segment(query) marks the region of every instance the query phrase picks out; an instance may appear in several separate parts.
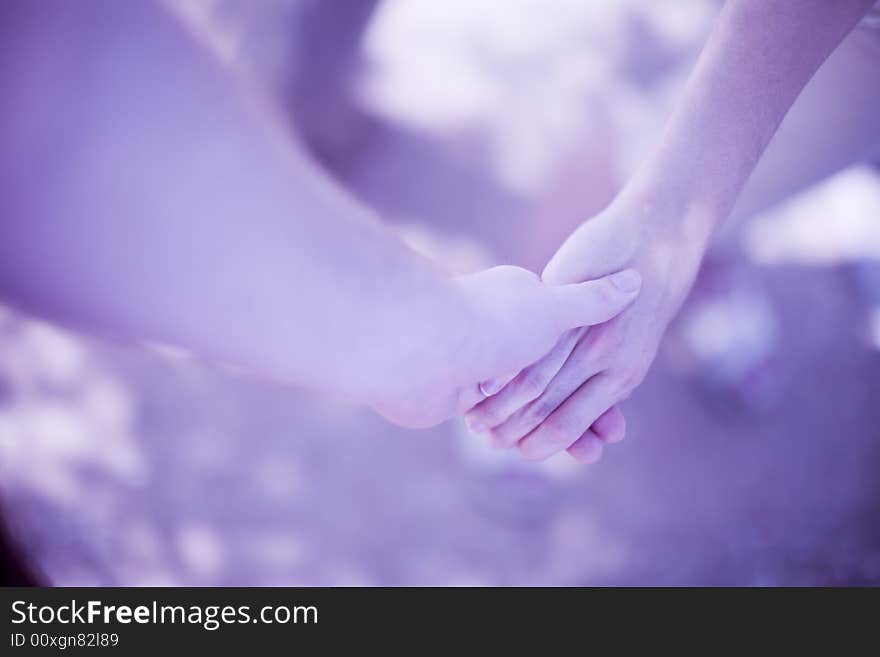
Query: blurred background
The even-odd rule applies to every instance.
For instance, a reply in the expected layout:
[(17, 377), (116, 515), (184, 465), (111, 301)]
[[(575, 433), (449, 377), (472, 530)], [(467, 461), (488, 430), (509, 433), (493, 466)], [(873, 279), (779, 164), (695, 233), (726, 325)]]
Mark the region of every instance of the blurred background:
[[(55, 585), (726, 585), (880, 584), (880, 175), (870, 162), (838, 174), (725, 234), (668, 335), (647, 381), (625, 405), (629, 436), (595, 467), (578, 466), (565, 455), (536, 465), (488, 448), (455, 421), (425, 432), (397, 429), (366, 410), (299, 390), (255, 382), (162, 348), (147, 352), (87, 339), (0, 307), (0, 497), (11, 554), (7, 566)], [(219, 55), (274, 97), (317, 159), (346, 187), (382, 214), (411, 245), (459, 273), (507, 261), (539, 269), (576, 224), (604, 206), (653, 144), (720, 7), (710, 0), (639, 1), (635, 0), (339, 0), (194, 0), (169, 3)]]

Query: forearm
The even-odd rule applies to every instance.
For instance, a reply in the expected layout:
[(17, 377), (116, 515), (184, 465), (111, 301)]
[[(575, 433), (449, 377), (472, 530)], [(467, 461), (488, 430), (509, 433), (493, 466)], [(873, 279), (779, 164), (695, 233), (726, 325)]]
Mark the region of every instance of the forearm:
[(280, 378), (359, 396), (369, 380), (422, 344), (406, 344), (408, 325), (439, 326), (439, 314), (448, 322), (459, 316), (459, 301), (452, 285), (376, 223), (366, 210), (339, 192), (298, 150), (270, 111), (245, 92), (156, 4), (107, 2), (96, 6), (100, 20), (72, 4), (50, 3), (42, 14), (29, 3), (15, 27), (13, 59), (2, 70), (4, 86), (16, 92), (0, 123), (3, 232), (0, 238), (0, 293), (30, 310), (81, 326), (130, 338), (170, 342)]
[(655, 152), (637, 174), (628, 190), (642, 200), (647, 216), (669, 217), (688, 239), (705, 242), (717, 224), (726, 218), (782, 119), (817, 69), (872, 5), (874, 0), (854, 0), (835, 2), (824, 0), (730, 0), (723, 9)]

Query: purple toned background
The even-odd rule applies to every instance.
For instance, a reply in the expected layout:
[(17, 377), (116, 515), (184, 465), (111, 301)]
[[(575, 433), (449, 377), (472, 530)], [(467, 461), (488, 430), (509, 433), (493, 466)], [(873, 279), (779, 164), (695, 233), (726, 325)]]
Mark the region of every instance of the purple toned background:
[[(88, 340), (4, 310), (0, 314), (0, 487), (11, 533), (31, 563), (52, 583), (66, 585), (283, 585), (880, 584), (880, 178), (869, 164), (840, 174), (725, 237), (724, 252), (711, 255), (691, 300), (675, 322), (647, 381), (625, 406), (629, 438), (592, 469), (562, 458), (532, 465), (485, 448), (457, 422), (418, 432), (394, 428), (368, 411), (296, 390), (250, 381), (165, 350), (144, 351)], [(184, 4), (183, 11), (221, 56), (242, 67), (282, 103), (318, 158), (346, 185), (387, 217), (414, 246), (458, 272), (505, 261), (539, 268), (574, 225), (604, 205), (653, 142), (718, 7), (698, 2), (432, 2), (428, 0), (239, 3), (205, 0)]]

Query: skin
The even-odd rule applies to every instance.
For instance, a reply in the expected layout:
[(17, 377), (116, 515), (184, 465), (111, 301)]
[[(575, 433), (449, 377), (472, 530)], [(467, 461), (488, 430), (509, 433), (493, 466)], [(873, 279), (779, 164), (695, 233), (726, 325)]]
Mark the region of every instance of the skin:
[[(564, 336), (551, 353), (511, 378), (484, 382), (483, 390), (495, 394), (473, 407), (465, 417), (472, 430), (487, 432), (492, 442), (505, 448), (516, 446), (525, 458), (539, 461), (566, 449), (578, 461), (592, 463), (602, 455), (603, 444), (623, 439), (626, 421), (617, 406), (642, 382), (655, 356), (664, 332), (689, 292), (714, 230), (731, 214), (744, 217), (872, 152), (878, 141), (876, 117), (880, 99), (875, 83), (877, 66), (854, 70), (832, 64), (832, 76), (817, 80), (817, 88), (805, 93), (804, 109), (792, 113), (792, 122), (759, 168), (763, 154), (781, 121), (822, 63), (872, 6), (872, 1), (826, 2), (819, 0), (735, 0), (726, 4), (656, 150), (608, 208), (579, 227), (555, 254), (543, 272), (543, 281), (555, 284), (583, 280), (622, 267), (638, 268), (644, 279), (641, 295), (629, 309), (608, 323)], [(822, 94), (822, 87), (834, 89), (833, 104)], [(754, 178), (738, 204), (738, 198), (754, 171)], [(828, 134), (839, 125), (841, 134)]]
[(0, 9), (0, 38), (5, 45), (0, 74), (4, 97), (0, 117), (0, 295), (6, 302), (86, 331), (133, 341), (146, 340), (176, 345), (279, 381), (305, 385), (370, 405), (392, 421), (409, 426), (431, 426), (483, 398), (474, 382), (501, 372), (518, 370), (547, 352), (570, 328), (606, 322), (637, 297), (641, 278), (634, 270), (593, 281), (554, 286), (517, 267), (501, 267), (453, 280), (409, 250), (367, 210), (334, 185), (310, 160), (270, 109), (208, 54), (160, 4), (150, 2), (6, 0)]

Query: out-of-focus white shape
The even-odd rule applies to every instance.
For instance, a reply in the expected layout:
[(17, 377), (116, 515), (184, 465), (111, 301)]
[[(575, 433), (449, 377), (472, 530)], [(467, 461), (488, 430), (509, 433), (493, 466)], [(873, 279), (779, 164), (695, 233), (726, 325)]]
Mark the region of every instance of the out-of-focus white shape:
[(457, 452), (462, 462), (473, 472), (481, 472), (486, 474), (506, 472), (531, 472), (544, 477), (549, 481), (563, 481), (576, 476), (582, 476), (586, 470), (585, 466), (577, 462), (565, 452), (558, 453), (545, 461), (537, 463), (525, 460), (516, 448), (502, 449), (491, 447), (485, 437), (471, 433), (463, 422), (459, 421), (454, 424), (456, 430)]
[(708, 366), (713, 376), (724, 383), (736, 380), (769, 356), (777, 339), (778, 329), (774, 314), (766, 297), (748, 288), (737, 288), (730, 294), (706, 301), (698, 310), (688, 317), (683, 327), (683, 334), (695, 356)]
[(361, 89), (361, 101), (374, 111), (424, 130), (442, 134), (474, 128), (485, 136), (499, 180), (516, 191), (528, 194), (543, 187), (559, 160), (578, 147), (597, 112), (632, 117), (634, 144), (645, 144), (645, 137), (656, 133), (666, 112), (658, 111), (657, 99), (626, 91), (628, 81), (613, 74), (621, 48), (639, 48), (639, 43), (630, 43), (632, 18), (637, 15), (668, 47), (676, 51), (689, 47), (704, 34), (717, 6), (683, 0), (660, 3), (620, 0), (591, 3), (580, 0), (486, 0), (476, 3), (466, 0), (385, 0), (368, 31), (365, 48), (369, 69)]
[(71, 335), (41, 322), (31, 322), (23, 335), (23, 347), (28, 350), (28, 355), (35, 367), (39, 368), (42, 377), (50, 383), (63, 384), (71, 382), (80, 372), (84, 362), (84, 351), (80, 343), (75, 340)]
[(78, 411), (82, 416), (89, 432), (89, 440), (93, 458), (106, 472), (119, 478), (127, 484), (142, 483), (146, 476), (146, 464), (134, 434), (134, 402), (131, 393), (119, 379), (108, 374), (93, 370), (89, 374), (79, 392), (80, 404)]
[(0, 413), (0, 477), (10, 485), (31, 490), (64, 507), (80, 506), (91, 518), (113, 506), (111, 493), (104, 493), (106, 500), (84, 485), (98, 471), (129, 484), (143, 480), (146, 465), (134, 436), (134, 410), (131, 395), (118, 377), (101, 366), (91, 354), (89, 342), (61, 329), (11, 314), (7, 322), (8, 326), (0, 338), (0, 375), (9, 382), (14, 398)]
[(880, 177), (869, 167), (856, 167), (840, 173), (823, 183), (798, 195), (750, 224), (746, 232), (746, 248), (753, 259), (764, 264), (797, 263), (802, 264), (834, 264), (868, 258), (880, 258)]
[(183, 527), (177, 532), (176, 543), (181, 559), (190, 570), (197, 575), (208, 577), (216, 575), (223, 565), (225, 558), (222, 543), (214, 531), (207, 527), (192, 524)]
[(456, 0), (440, 3), (427, 0), (389, 0), (383, 4), (366, 37), (366, 54), (371, 70), (362, 87), (362, 101), (377, 112), (425, 130), (447, 133), (476, 126), (486, 135), (498, 177), (515, 189), (529, 191), (542, 181), (559, 150), (572, 146), (572, 135), (584, 120), (584, 100), (587, 90), (601, 85), (607, 74), (607, 60), (601, 56), (601, 41), (593, 37), (608, 22), (616, 19), (622, 4), (618, 1), (589, 4), (574, 0), (560, 0), (550, 3), (533, 0), (488, 0), (478, 3)]
[(562, 481), (576, 477), (580, 477), (589, 476), (590, 466), (577, 461), (565, 451), (561, 451), (543, 462), (539, 464), (544, 473), (554, 479)]
[(41, 401), (37, 403), (22, 404), (16, 413), (24, 434), (28, 436), (33, 446), (52, 454), (57, 458), (87, 458), (93, 446), (89, 441), (88, 430), (81, 415), (66, 404), (50, 401)]
[[(553, 49), (568, 49), (572, 44), (571, 33), (583, 32), (585, 24), (595, 23), (618, 9), (620, 2), (612, 1), (589, 7), (586, 3), (570, 0), (549, 3), (536, 0), (487, 0), (478, 4), (465, 0), (450, 0), (440, 3), (429, 0), (390, 0), (383, 3), (368, 32), (365, 46), (367, 58), (375, 69), (364, 90), (373, 102), (398, 118), (433, 128), (475, 121), (493, 115), (510, 91), (527, 81), (530, 85), (518, 91), (539, 94), (540, 88), (531, 85), (545, 85), (560, 72), (549, 67)], [(592, 70), (590, 60), (580, 62), (579, 71)], [(568, 51), (567, 56), (573, 57), (581, 53)], [(506, 108), (515, 112), (518, 107)]]
[(458, 420), (454, 424), (456, 441), (458, 447), (457, 454), (463, 464), (472, 471), (488, 473), (511, 470), (529, 470), (530, 464), (520, 457), (516, 449), (500, 449), (490, 446), (486, 437), (470, 432), (462, 421)]
[(638, 11), (643, 14), (660, 36), (671, 45), (678, 47), (687, 47), (692, 45), (695, 35), (701, 34), (708, 29), (721, 7), (721, 3), (705, 2), (695, 2), (691, 0), (675, 0), (663, 2), (645, 2), (641, 0), (629, 0), (628, 4), (631, 11)]
[(95, 427), (102, 431), (116, 429), (127, 426), (133, 419), (133, 403), (127, 390), (119, 381), (108, 376), (92, 373), (80, 394), (81, 400), (81, 408)]

